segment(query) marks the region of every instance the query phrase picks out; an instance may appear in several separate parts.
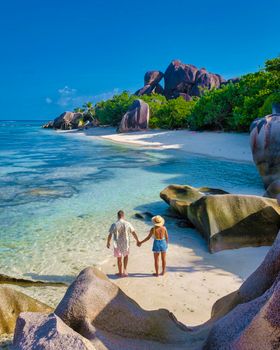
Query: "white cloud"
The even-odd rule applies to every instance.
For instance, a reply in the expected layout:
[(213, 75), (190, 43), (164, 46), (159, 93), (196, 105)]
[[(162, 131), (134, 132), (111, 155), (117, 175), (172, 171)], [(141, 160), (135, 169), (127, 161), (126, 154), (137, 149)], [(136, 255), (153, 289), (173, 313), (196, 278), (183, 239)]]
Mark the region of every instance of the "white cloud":
[(111, 98), (112, 97), (120, 91), (118, 88), (114, 88), (113, 90), (98, 94), (94, 95), (80, 95), (78, 94), (78, 90), (74, 88), (71, 88), (67, 85), (57, 90), (57, 94), (56, 98), (46, 97), (45, 101), (49, 104), (54, 103), (60, 106), (71, 109), (82, 106), (84, 103), (89, 102), (95, 103), (102, 100), (106, 100)]
[(77, 91), (76, 89), (72, 88), (71, 88), (66, 85), (66, 86), (60, 89), (58, 89), (59, 94), (63, 96), (74, 95)]
[(53, 101), (50, 97), (46, 97), (45, 101), (47, 104), (51, 104)]
[(72, 98), (72, 103), (75, 107), (80, 106), (84, 103), (87, 102), (91, 102), (96, 103), (96, 102), (109, 99), (115, 95), (115, 94), (119, 93), (119, 89), (118, 88), (114, 88), (113, 90), (99, 94), (93, 95), (84, 95), (76, 96)]
[(56, 102), (57, 104), (61, 106), (74, 108), (80, 106), (81, 106), (86, 102), (90, 102), (88, 101), (95, 103), (102, 100), (106, 100), (110, 98), (119, 92), (119, 88), (114, 88), (113, 90), (99, 94), (93, 95), (78, 95), (77, 92), (79, 90), (72, 88), (68, 88), (70, 87), (66, 86), (63, 88), (58, 90), (59, 96)]
[(72, 100), (75, 96), (77, 91), (77, 89), (71, 88), (66, 85), (62, 88), (58, 89), (58, 92), (59, 96), (57, 102), (58, 105), (63, 106), (69, 106), (72, 104)]

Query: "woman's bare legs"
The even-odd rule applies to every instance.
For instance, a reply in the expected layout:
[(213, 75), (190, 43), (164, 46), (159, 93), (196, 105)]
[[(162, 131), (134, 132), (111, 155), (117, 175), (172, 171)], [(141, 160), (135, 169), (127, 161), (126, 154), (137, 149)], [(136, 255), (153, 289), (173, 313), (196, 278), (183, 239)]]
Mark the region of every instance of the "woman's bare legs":
[(154, 253), (154, 259), (155, 271), (156, 271), (154, 275), (157, 276), (159, 275), (159, 254), (161, 253)]
[(162, 273), (160, 274), (164, 275), (166, 271), (166, 252), (161, 252), (162, 268)]

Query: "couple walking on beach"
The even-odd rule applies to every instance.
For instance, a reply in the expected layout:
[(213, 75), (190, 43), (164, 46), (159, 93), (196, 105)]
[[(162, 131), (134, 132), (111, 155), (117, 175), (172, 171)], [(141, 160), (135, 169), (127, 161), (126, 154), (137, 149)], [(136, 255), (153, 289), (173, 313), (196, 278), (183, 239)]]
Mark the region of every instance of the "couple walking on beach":
[(125, 220), (125, 215), (121, 209), (117, 214), (118, 220), (111, 225), (107, 241), (107, 248), (110, 248), (111, 244), (111, 240), (113, 237), (114, 256), (117, 258), (118, 272), (119, 277), (127, 277), (128, 275), (127, 269), (130, 246), (130, 234), (135, 238), (138, 247), (153, 237), (154, 239), (152, 251), (154, 255), (154, 259), (155, 271), (154, 276), (159, 276), (159, 258), (161, 254), (162, 268), (161, 275), (164, 275), (166, 271), (166, 254), (168, 246), (168, 232), (164, 225), (164, 219), (158, 215), (153, 217), (152, 220), (153, 226), (146, 238), (141, 241), (140, 242), (134, 228), (129, 222)]

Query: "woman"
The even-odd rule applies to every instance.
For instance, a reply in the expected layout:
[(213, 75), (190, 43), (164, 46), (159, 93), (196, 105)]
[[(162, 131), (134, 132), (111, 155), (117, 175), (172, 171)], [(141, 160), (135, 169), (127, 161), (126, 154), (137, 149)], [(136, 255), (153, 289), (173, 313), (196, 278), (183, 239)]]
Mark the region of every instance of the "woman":
[(152, 250), (154, 254), (155, 273), (152, 275), (156, 276), (159, 276), (159, 255), (161, 255), (162, 267), (162, 271), (161, 275), (164, 275), (166, 271), (166, 253), (168, 246), (168, 233), (166, 228), (164, 225), (164, 219), (160, 216), (158, 215), (154, 217), (153, 216), (152, 221), (154, 225), (150, 231), (149, 235), (143, 240), (137, 244), (140, 246), (147, 241), (152, 237), (154, 238), (154, 241)]

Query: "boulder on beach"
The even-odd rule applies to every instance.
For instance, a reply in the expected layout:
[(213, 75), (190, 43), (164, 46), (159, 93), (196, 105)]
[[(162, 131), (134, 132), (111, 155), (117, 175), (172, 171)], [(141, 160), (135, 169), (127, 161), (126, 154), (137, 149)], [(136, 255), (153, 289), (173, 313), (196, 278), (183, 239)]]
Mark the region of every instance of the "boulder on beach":
[(160, 192), (160, 197), (168, 204), (169, 204), (174, 211), (177, 212), (186, 219), (188, 219), (188, 209), (189, 205), (201, 198), (205, 196), (205, 195), (228, 194), (228, 192), (218, 189), (210, 188), (206, 187), (196, 188), (191, 186), (185, 185), (179, 185), (173, 184), (175, 185), (170, 185)]
[(239, 305), (228, 314), (214, 324), (209, 336), (203, 349), (208, 350), (241, 349), (264, 350), (272, 350), (280, 348), (280, 333), (279, 310), (280, 286), (280, 281), (279, 277), (272, 287), (259, 297), (249, 302)]
[(224, 316), (230, 311), (238, 305), (244, 303), (249, 302), (261, 296), (269, 289), (270, 289), (279, 276), (280, 274), (280, 232), (279, 232), (273, 244), (269, 250), (263, 261), (260, 265), (245, 281), (238, 290), (225, 296), (218, 300), (216, 302), (212, 307), (211, 318), (215, 320)]
[(254, 246), (271, 245), (275, 238), (280, 227), (280, 208), (276, 200), (257, 196), (219, 193), (219, 190), (213, 189), (195, 189), (189, 186), (170, 185), (159, 194), (168, 204), (184, 218), (193, 224), (196, 229), (200, 232), (207, 242), (210, 252), (215, 252), (226, 249), (232, 249), (249, 246)]
[(132, 104), (129, 109), (123, 117), (118, 128), (118, 132), (122, 133), (126, 132), (135, 131), (142, 131), (147, 130), (149, 123), (150, 112), (148, 104), (140, 99), (136, 99)]
[(135, 302), (131, 299), (118, 287), (114, 284), (100, 271), (92, 267), (89, 267), (82, 271), (77, 278), (68, 289), (64, 297), (55, 310), (55, 314), (59, 316), (65, 323), (85, 337), (91, 339), (95, 337), (98, 331), (107, 332), (117, 336), (160, 342), (179, 343), (185, 341), (187, 328), (177, 321), (174, 315), (163, 309), (155, 311), (148, 311), (144, 310)]
[(280, 130), (280, 109), (279, 105), (274, 105), (274, 109), (272, 114), (268, 115), (263, 118), (256, 119), (251, 125), (250, 130), (250, 143), (254, 161), (262, 178), (264, 184), (265, 190), (271, 184), (275, 181), (280, 180), (280, 140), (279, 136)]
[(47, 123), (48, 124), (43, 125), (43, 128), (49, 128), (65, 130), (77, 129), (79, 124), (79, 122), (83, 115), (82, 113), (78, 113), (67, 111), (63, 113), (58, 117), (52, 121)]
[(238, 291), (222, 298), (215, 303), (212, 312), (212, 318), (213, 326), (203, 348), (207, 350), (237, 349), (268, 350), (280, 349), (280, 327), (279, 314), (280, 308), (279, 304), (280, 296), (280, 232), (261, 265), (256, 270), (241, 286)]
[[(198, 333), (178, 322), (173, 314), (164, 309), (149, 311), (144, 310), (101, 272), (97, 268), (89, 267), (81, 272), (69, 288), (53, 314), (46, 316), (41, 314), (25, 313), (21, 314), (18, 320), (14, 337), (14, 345), (17, 350), (37, 349), (37, 347), (41, 349), (76, 349), (117, 350), (129, 349), (138, 350), (146, 349), (161, 350), (178, 350), (193, 347), (200, 348), (209, 330)], [(86, 340), (90, 341), (92, 348)]]
[(57, 350), (75, 349), (76, 350), (95, 350), (94, 345), (87, 339), (83, 337), (68, 326), (55, 314), (45, 315), (41, 313), (24, 312), (20, 314), (19, 318), (17, 320), (13, 343), (13, 348), (20, 350), (29, 350), (33, 349), (48, 350), (52, 349)]
[(6, 334), (13, 333), (15, 326), (17, 318), (21, 312), (30, 311), (35, 312), (50, 313), (52, 310), (52, 308), (22, 293), (11, 288), (0, 286), (0, 334), (8, 333)]
[(272, 245), (280, 227), (280, 208), (276, 200), (264, 198), (259, 196), (239, 195), (228, 194), (228, 195), (214, 195), (205, 196), (191, 205), (188, 212), (188, 218), (207, 241), (210, 252), (215, 252), (226, 249), (234, 249), (249, 246), (255, 246)]

